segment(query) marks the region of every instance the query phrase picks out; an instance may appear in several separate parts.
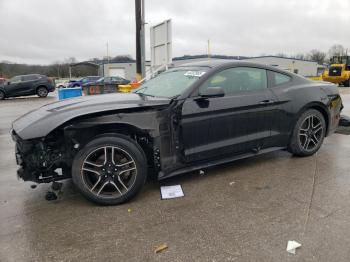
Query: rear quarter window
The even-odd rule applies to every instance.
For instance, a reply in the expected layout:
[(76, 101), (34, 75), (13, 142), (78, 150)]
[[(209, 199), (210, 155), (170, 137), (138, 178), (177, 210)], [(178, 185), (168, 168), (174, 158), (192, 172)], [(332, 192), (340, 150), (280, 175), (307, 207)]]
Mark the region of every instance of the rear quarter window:
[(292, 81), (292, 78), (290, 76), (280, 73), (270, 71), (272, 72), (272, 86), (277, 86), (282, 85), (288, 83)]

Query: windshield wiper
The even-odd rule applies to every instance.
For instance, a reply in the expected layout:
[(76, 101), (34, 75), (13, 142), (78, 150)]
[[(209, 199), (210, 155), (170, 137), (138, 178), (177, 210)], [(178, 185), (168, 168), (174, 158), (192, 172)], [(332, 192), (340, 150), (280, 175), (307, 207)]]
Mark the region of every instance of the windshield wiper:
[(144, 90), (145, 90), (149, 87), (145, 86), (135, 91), (134, 93), (138, 93), (139, 95), (139, 91)]
[(134, 92), (137, 94), (143, 96), (156, 97), (153, 95), (142, 93), (138, 93)]

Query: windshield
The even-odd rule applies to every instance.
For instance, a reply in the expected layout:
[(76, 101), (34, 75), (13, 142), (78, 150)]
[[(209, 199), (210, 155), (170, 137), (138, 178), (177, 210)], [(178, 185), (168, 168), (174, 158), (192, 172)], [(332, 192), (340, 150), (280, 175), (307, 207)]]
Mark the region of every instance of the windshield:
[(184, 91), (192, 84), (202, 76), (204, 75), (209, 68), (186, 68), (180, 68), (172, 69), (162, 73), (155, 77), (147, 81), (137, 89), (133, 93), (140, 93), (145, 95), (163, 97), (171, 98), (181, 94)]

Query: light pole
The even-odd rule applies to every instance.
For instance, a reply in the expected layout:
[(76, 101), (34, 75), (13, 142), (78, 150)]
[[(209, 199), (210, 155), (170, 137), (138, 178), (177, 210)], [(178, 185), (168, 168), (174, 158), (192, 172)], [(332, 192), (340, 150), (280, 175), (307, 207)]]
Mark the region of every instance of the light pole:
[(135, 7), (136, 29), (136, 80), (139, 81), (143, 78), (145, 77), (145, 33), (144, 29), (145, 21), (145, 15), (144, 0), (135, 0)]

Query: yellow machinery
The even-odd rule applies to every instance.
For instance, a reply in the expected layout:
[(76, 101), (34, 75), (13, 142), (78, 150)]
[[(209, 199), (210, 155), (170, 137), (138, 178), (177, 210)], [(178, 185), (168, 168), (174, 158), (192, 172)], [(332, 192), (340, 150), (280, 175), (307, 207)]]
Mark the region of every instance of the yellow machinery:
[(324, 71), (321, 76), (323, 81), (331, 82), (337, 84), (342, 84), (346, 87), (350, 87), (350, 56), (334, 56), (331, 60), (331, 65), (328, 70)]
[(308, 76), (307, 78), (314, 81), (322, 81), (323, 79), (322, 80), (322, 75), (318, 76)]
[(139, 82), (131, 82), (130, 84), (124, 85), (119, 85), (118, 87), (118, 91), (124, 93), (128, 93), (137, 88), (141, 85), (140, 84)]

